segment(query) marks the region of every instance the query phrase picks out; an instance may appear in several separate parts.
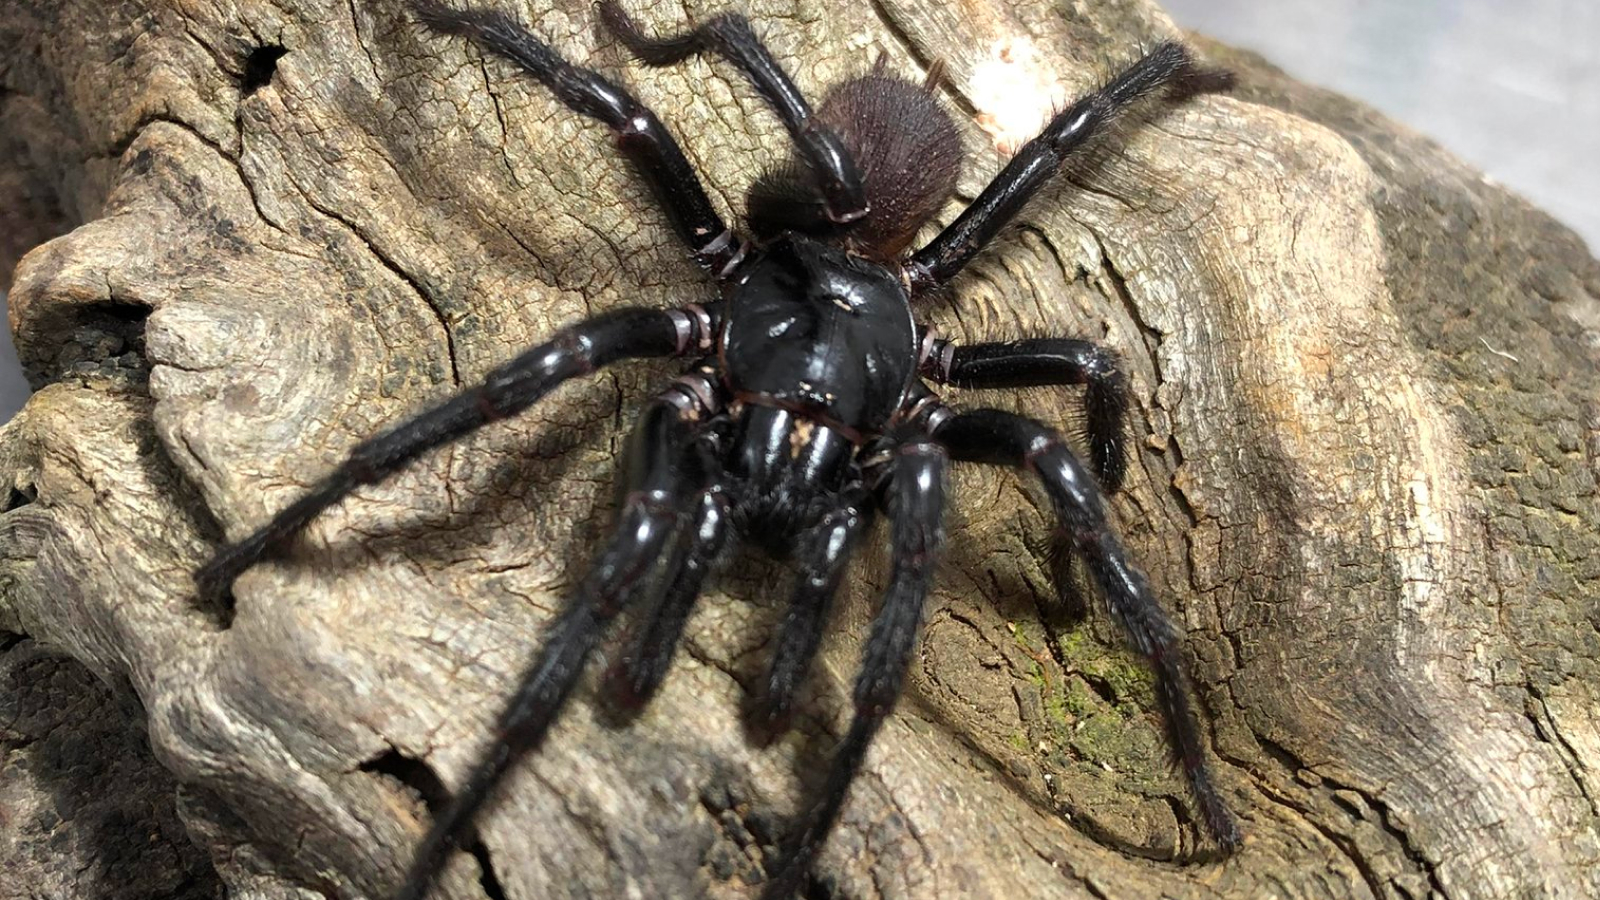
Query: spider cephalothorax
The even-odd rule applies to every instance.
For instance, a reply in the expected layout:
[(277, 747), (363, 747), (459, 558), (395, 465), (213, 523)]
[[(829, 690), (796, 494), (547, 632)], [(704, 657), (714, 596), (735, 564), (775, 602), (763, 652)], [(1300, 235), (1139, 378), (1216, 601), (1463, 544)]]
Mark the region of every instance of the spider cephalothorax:
[[(1117, 490), (1124, 474), (1125, 382), (1111, 353), (1090, 342), (1062, 337), (960, 346), (917, 324), (913, 303), (948, 283), (1068, 160), (1142, 99), (1176, 101), (1229, 86), (1227, 74), (1199, 68), (1179, 43), (1162, 44), (1096, 91), (1060, 112), (946, 229), (914, 253), (904, 254), (914, 235), (947, 201), (960, 167), (960, 138), (927, 79), (921, 85), (890, 76), (881, 65), (835, 88), (815, 113), (740, 15), (721, 15), (678, 37), (650, 38), (612, 1), (600, 4), (606, 26), (646, 63), (663, 66), (704, 51), (732, 62), (776, 112), (794, 140), (794, 157), (757, 180), (748, 197), (747, 236), (725, 226), (672, 136), (650, 110), (595, 72), (572, 65), (504, 13), (414, 0), (415, 16), (433, 31), (463, 36), (515, 63), (575, 111), (601, 121), (653, 188), (694, 257), (720, 286), (720, 299), (670, 310), (625, 307), (584, 320), (492, 371), (483, 382), (354, 447), (346, 461), (258, 531), (223, 550), (196, 576), (204, 596), (220, 596), (242, 570), (284, 547), (313, 517), (360, 485), (384, 479), (417, 456), (492, 421), (525, 410), (566, 380), (629, 357), (690, 357), (688, 370), (646, 405), (627, 447), (617, 528), (545, 638), (500, 720), (492, 746), (437, 817), (399, 891), (414, 900), (426, 891), (446, 849), (466, 832), (508, 766), (542, 740), (608, 624), (627, 606), (643, 607), (642, 618), (608, 677), (616, 699), (633, 707), (647, 702), (664, 678), (690, 609), (716, 561), (736, 542), (756, 543), (800, 569), (755, 714), (769, 727), (782, 728), (821, 639), (825, 609), (859, 540), (879, 510), (891, 521), (891, 580), (868, 635), (854, 692), (855, 717), (834, 756), (821, 796), (802, 810), (772, 869), (764, 899), (793, 895), (831, 828), (873, 737), (897, 701), (943, 537), (945, 473), (951, 458), (1021, 468), (1038, 475), (1060, 520), (1062, 540), (1077, 554), (1136, 649), (1153, 663), (1160, 705), (1208, 833), (1224, 849), (1239, 843), (1237, 826), (1212, 781), (1185, 688), (1177, 633), (1107, 522), (1102, 492)], [(1084, 385), (1093, 475), (1049, 426), (1000, 410), (955, 411), (943, 404), (928, 382), (971, 386)]]

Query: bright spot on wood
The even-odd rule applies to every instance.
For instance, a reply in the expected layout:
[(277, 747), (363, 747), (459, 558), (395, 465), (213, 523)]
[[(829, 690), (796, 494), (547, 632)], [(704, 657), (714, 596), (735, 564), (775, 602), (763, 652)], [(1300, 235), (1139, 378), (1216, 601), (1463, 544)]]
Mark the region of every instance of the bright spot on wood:
[(1060, 82), (1048, 76), (1046, 68), (1041, 64), (1037, 47), (1027, 37), (1009, 37), (996, 42), (988, 58), (975, 67), (968, 89), (971, 98), (978, 111), (977, 123), (993, 140), (996, 149), (1005, 154), (1012, 154), (1042, 129), (1055, 107), (1065, 103), (1066, 89)]

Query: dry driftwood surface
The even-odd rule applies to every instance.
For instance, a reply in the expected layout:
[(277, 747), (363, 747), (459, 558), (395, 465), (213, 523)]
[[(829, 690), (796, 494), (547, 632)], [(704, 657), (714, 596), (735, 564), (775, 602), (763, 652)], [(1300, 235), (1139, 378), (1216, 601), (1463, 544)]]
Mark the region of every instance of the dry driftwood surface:
[[(246, 574), (230, 628), (192, 606), (189, 573), (224, 536), (242, 536), (378, 427), (465, 384), (568, 319), (624, 303), (673, 304), (708, 294), (607, 135), (461, 42), (421, 34), (395, 2), (10, 0), (0, 26), (0, 237), (17, 346), (40, 391), (0, 436), (0, 627), (5, 686), (0, 864), (11, 896), (212, 896), (219, 876), (236, 897), (383, 896), (428, 821), (415, 787), (461, 777), (524, 659), (608, 520), (613, 454), (639, 400), (672, 366), (619, 366), (363, 492), (320, 520), (292, 557)], [(1600, 512), (1600, 269), (1570, 232), (1404, 128), (1217, 45), (1203, 48), (1243, 76), (1235, 96), (1204, 99), (1136, 133), (1101, 167), (1057, 187), (926, 316), (962, 340), (1064, 332), (1104, 338), (1126, 356), (1137, 394), (1131, 489), (1114, 504), (1123, 529), (1184, 630), (1220, 778), (1250, 837), (1233, 859), (1200, 863), (1184, 784), (1168, 768), (1146, 678), (1095, 604), (1063, 613), (1045, 575), (1050, 529), (1033, 486), (997, 470), (959, 470), (951, 540), (907, 698), (881, 736), (820, 867), (815, 897), (1579, 897), (1600, 895)], [(631, 727), (611, 725), (585, 693), (541, 751), (507, 782), (475, 855), (456, 854), (440, 897), (750, 897), (769, 842), (840, 732), (860, 633), (885, 573), (875, 549), (848, 588), (797, 734), (763, 750), (747, 738), (737, 716), (781, 605), (784, 567), (746, 556), (703, 603), (664, 696)], [(1002, 162), (974, 121), (989, 109), (975, 73), (1025, 36), (1038, 50), (1027, 69), (1074, 92), (1175, 27), (1149, 2), (748, 0), (776, 51), (810, 93), (877, 58), (914, 78), (939, 59), (969, 147), (966, 200)], [(620, 72), (681, 136), (726, 213), (785, 140), (772, 117), (724, 65), (698, 61), (656, 72), (627, 63), (582, 1), (514, 5), (568, 56)], [(954, 395), (1065, 420), (1070, 390)], [(657, 29), (711, 13), (722, 0), (632, 7)], [(59, 765), (62, 748), (87, 742), (135, 762)], [(36, 664), (44, 646), (99, 677), (76, 680)], [(80, 798), (149, 797), (113, 815)], [(173, 804), (199, 856), (172, 826)]]

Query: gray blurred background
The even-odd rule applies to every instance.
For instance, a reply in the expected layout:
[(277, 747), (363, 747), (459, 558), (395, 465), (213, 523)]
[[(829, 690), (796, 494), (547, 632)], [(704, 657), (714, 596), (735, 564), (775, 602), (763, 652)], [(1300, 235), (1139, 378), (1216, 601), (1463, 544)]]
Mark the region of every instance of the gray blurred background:
[(1592, 252), (1600, 240), (1600, 78), (1600, 2), (1586, 0), (1162, 0), (1179, 24), (1259, 53), (1298, 78), (1363, 100), (1382, 112), (1430, 136), (1502, 184), (1526, 196), (1583, 235)]
[[(1296, 77), (1364, 100), (1381, 111), (1429, 135), (1501, 183), (1521, 193), (1579, 231), (1593, 248), (1600, 244), (1600, 55), (1600, 2), (1590, 0), (1165, 0), (1165, 5), (1180, 24), (1261, 53)], [(0, 423), (9, 419), (28, 395), (7, 329), (0, 329)]]

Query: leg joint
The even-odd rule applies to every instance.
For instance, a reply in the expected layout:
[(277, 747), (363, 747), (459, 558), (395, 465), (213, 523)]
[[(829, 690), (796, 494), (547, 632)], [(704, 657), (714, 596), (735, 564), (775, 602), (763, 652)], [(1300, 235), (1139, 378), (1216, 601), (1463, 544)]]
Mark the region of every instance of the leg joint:
[[(691, 304), (679, 309), (671, 310), (667, 313), (673, 324), (675, 330), (676, 340), (674, 355), (685, 355), (691, 350), (706, 352), (712, 348), (716, 335), (715, 324), (709, 311), (699, 304)], [(724, 232), (724, 239), (728, 233)]]
[(720, 384), (711, 373), (703, 370), (696, 370), (682, 375), (661, 395), (661, 399), (676, 408), (685, 419), (698, 420), (717, 414), (724, 406)]
[(1123, 379), (1120, 356), (1116, 351), (1099, 344), (1091, 344), (1082, 362), (1085, 381), (1089, 383), (1112, 381), (1119, 382)]
[(895, 448), (895, 455), (900, 458), (911, 457), (923, 457), (927, 458), (936, 457), (942, 458), (948, 455), (943, 446), (937, 443), (930, 438), (919, 438), (902, 444)]
[(1022, 465), (1030, 470), (1037, 470), (1037, 460), (1048, 453), (1065, 448), (1064, 444), (1054, 433), (1042, 427), (1036, 427), (1024, 436), (1024, 443), (1021, 456)]
[(349, 455), (344, 465), (345, 470), (357, 484), (371, 485), (382, 481), (393, 468), (379, 461), (373, 447), (369, 443), (357, 446)]
[(942, 384), (950, 382), (955, 358), (956, 346), (954, 342), (939, 337), (936, 328), (930, 325), (923, 328), (919, 348), (919, 370), (921, 374)]

